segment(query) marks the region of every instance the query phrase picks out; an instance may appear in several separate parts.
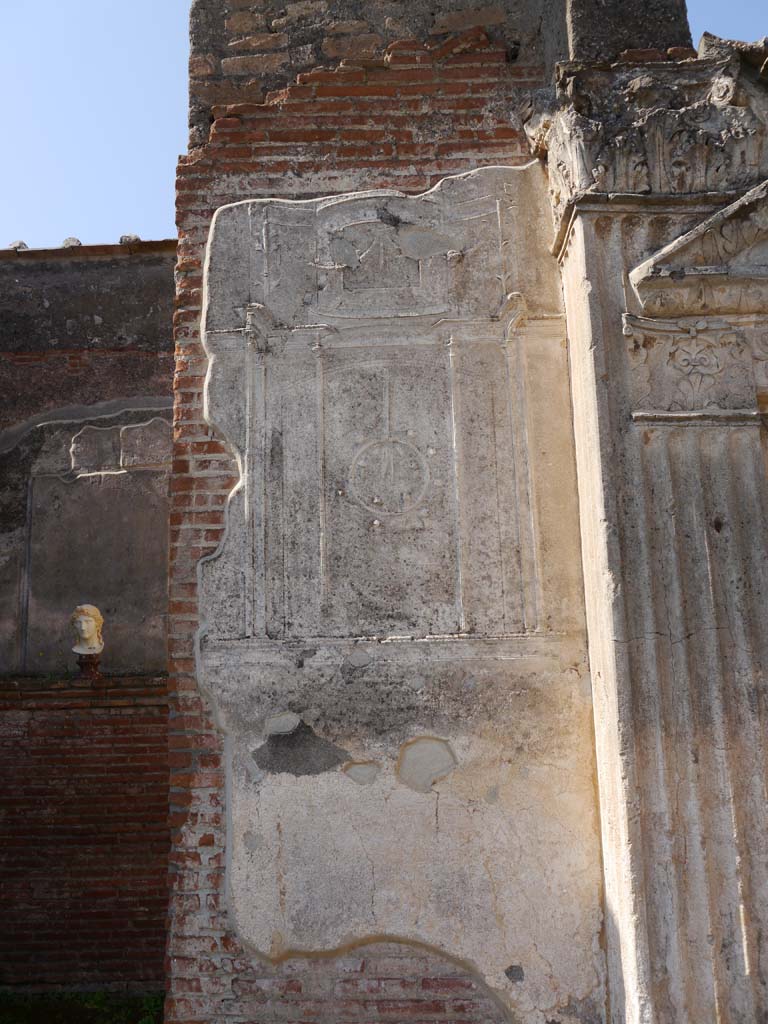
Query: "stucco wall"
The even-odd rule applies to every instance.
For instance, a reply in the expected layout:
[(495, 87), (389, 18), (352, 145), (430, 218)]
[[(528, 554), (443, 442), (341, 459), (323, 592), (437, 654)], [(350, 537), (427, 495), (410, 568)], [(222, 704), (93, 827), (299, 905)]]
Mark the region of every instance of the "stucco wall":
[(74, 668), (67, 619), (76, 603), (95, 603), (107, 617), (104, 668), (109, 671), (156, 671), (165, 669), (165, 624), (167, 541), (167, 478), (170, 465), (170, 429), (174, 242), (139, 242), (126, 245), (78, 247), (44, 251), (0, 251), (0, 385), (3, 395), (0, 436), (0, 671), (59, 672)]

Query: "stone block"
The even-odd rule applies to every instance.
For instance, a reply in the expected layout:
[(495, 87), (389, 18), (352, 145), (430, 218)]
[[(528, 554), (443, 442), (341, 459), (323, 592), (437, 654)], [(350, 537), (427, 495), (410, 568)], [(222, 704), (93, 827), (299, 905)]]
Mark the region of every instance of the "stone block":
[(258, 76), (279, 70), (288, 63), (288, 57), (282, 54), (271, 53), (257, 56), (246, 56), (230, 57), (222, 59), (222, 70), (225, 75), (230, 75), (234, 77), (241, 77)]
[(383, 46), (383, 40), (379, 35), (372, 33), (364, 33), (351, 35), (337, 35), (326, 37), (322, 45), (322, 51), (327, 57), (338, 59), (372, 55)]
[(234, 40), (229, 43), (230, 50), (247, 51), (268, 51), (281, 49), (287, 46), (288, 42), (288, 36), (280, 33), (271, 33), (267, 32), (254, 35), (249, 35), (243, 38)]
[(80, 603), (96, 604), (105, 616), (102, 671), (142, 672), (164, 665), (167, 591), (166, 571), (168, 552), (167, 472), (147, 471), (129, 474), (124, 472), (88, 475), (72, 480), (43, 476), (33, 479), (29, 533), (30, 540), (27, 657), (28, 672), (76, 671), (76, 656), (71, 653), (69, 614)]
[(209, 54), (196, 54), (190, 56), (188, 68), (189, 74), (191, 78), (209, 78), (218, 74), (220, 70), (220, 61), (215, 55)]
[(225, 20), (225, 27), (227, 32), (233, 35), (245, 35), (257, 32), (266, 27), (266, 19), (264, 15), (250, 12), (251, 11), (243, 11), (232, 15)]
[(432, 34), (439, 34), (465, 31), (476, 26), (499, 25), (505, 21), (506, 14), (502, 6), (486, 6), (479, 8), (464, 9), (441, 14), (435, 18), (432, 30)]
[(328, 26), (327, 30), (329, 34), (365, 34), (370, 32), (370, 26), (368, 22), (357, 20), (350, 20), (346, 21), (339, 21)]

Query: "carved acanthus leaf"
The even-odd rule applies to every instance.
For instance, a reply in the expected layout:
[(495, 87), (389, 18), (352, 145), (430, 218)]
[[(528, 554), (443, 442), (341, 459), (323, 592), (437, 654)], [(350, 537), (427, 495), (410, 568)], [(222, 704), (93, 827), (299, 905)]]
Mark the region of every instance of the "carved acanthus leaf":
[(531, 145), (538, 156), (547, 152), (553, 209), (558, 220), (571, 203), (588, 193), (679, 194), (741, 190), (768, 176), (768, 147), (764, 144), (768, 119), (768, 90), (758, 74), (737, 51), (725, 49), (706, 59), (676, 63), (598, 65), (572, 63), (560, 65), (555, 109), (545, 110), (540, 99), (529, 106), (525, 125)]

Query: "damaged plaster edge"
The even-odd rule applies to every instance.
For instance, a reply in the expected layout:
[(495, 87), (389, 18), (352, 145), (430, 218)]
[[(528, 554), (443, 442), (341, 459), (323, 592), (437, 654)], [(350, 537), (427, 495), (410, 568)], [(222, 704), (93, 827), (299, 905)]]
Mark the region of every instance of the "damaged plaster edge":
[[(518, 1015), (510, 1008), (503, 995), (486, 981), (480, 968), (473, 962), (459, 958), (440, 947), (414, 939), (387, 933), (375, 933), (351, 938), (329, 949), (275, 948), (269, 953), (260, 950), (246, 938), (239, 922), (235, 902), (232, 896), (230, 880), (231, 864), (231, 818), (227, 815), (227, 851), (225, 855), (225, 868), (227, 875), (225, 910), (231, 921), (235, 932), (248, 955), (260, 963), (272, 966), (279, 966), (293, 959), (309, 961), (330, 961), (359, 949), (378, 944), (393, 944), (429, 954), (437, 957), (469, 975), (485, 997), (489, 999), (504, 1017), (508, 1024), (524, 1024)], [(227, 787), (228, 807), (230, 793)]]
[[(527, 163), (515, 165), (509, 164), (492, 164), (456, 174), (448, 174), (441, 178), (430, 188), (420, 192), (406, 192), (396, 189), (366, 189), (301, 199), (289, 199), (278, 197), (263, 197), (241, 200), (218, 207), (212, 217), (206, 249), (206, 257), (219, 219), (223, 219), (227, 211), (243, 207), (262, 207), (268, 204), (291, 208), (315, 206), (318, 211), (352, 202), (377, 198), (390, 198), (412, 200), (423, 200), (431, 197), (452, 183), (495, 174), (501, 172), (519, 175), (530, 174), (532, 168), (540, 168), (541, 161), (533, 156)], [(204, 297), (201, 330), (205, 330), (206, 319), (205, 315), (207, 294)]]
[[(17, 446), (25, 434), (35, 429), (57, 424), (79, 424), (86, 420), (109, 419), (126, 413), (137, 412), (164, 412), (173, 410), (173, 396), (150, 396), (125, 399), (116, 399), (89, 405), (73, 405), (52, 409), (31, 417), (0, 432), (0, 456)], [(108, 426), (99, 429), (108, 429)]]

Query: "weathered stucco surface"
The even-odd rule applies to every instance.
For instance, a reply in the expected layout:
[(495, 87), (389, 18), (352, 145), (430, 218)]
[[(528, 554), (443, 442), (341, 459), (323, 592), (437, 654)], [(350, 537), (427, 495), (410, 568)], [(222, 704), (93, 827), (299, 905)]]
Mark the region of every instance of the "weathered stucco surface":
[(166, 668), (167, 640), (168, 481), (171, 458), (171, 331), (175, 242), (134, 242), (118, 245), (71, 247), (58, 250), (0, 250), (0, 577), (0, 672), (44, 673), (72, 671), (75, 666), (67, 618), (76, 604), (93, 603), (106, 615), (106, 646), (101, 667), (108, 672), (162, 671)]
[(555, 263), (545, 248), (548, 230), (546, 180), (538, 164), (519, 169), (489, 168), (447, 180), (421, 197), (383, 191), (305, 202), (253, 201), (219, 209), (211, 231), (205, 273), (206, 417), (227, 437), (241, 469), (220, 551), (200, 565), (199, 675), (228, 737), (228, 906), (241, 937), (264, 956), (325, 953), (380, 936), (423, 943), (470, 965), (496, 991), (516, 1021), (545, 1024), (559, 1007), (580, 1006), (579, 1020), (602, 1021), (601, 882), (589, 678), (586, 667), (565, 338)]

